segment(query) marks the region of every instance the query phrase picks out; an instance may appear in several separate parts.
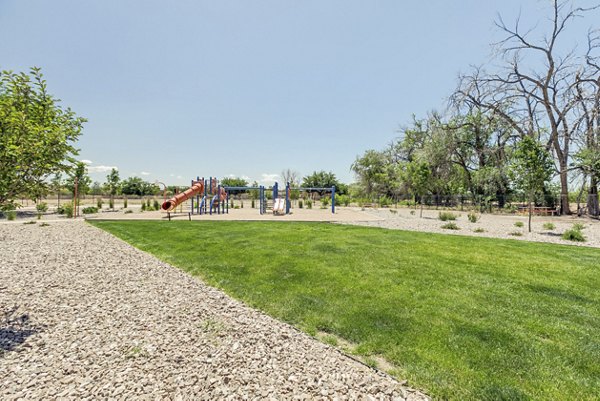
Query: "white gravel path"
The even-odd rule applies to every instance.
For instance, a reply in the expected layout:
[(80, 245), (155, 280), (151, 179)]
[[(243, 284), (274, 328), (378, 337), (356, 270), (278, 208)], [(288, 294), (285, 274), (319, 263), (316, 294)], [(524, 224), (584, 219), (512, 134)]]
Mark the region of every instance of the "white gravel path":
[(0, 400), (33, 399), (181, 399), (213, 400), (306, 399), (423, 400), (427, 397), (343, 355), (339, 352), (286, 325), (250, 308), (177, 269), (170, 266), (83, 222), (51, 222), (49, 226), (0, 223)]
[[(419, 217), (419, 209), (412, 214), (410, 209), (404, 208), (396, 209), (366, 209), (362, 212), (369, 216), (370, 220), (349, 222), (341, 221), (336, 223), (378, 227), (392, 229), (483, 237), (523, 240), (529, 241), (593, 247), (600, 247), (600, 221), (584, 217), (568, 216), (534, 216), (532, 220), (532, 233), (527, 232), (527, 216), (516, 215), (479, 214), (480, 220), (473, 224), (467, 219), (468, 211), (447, 211), (459, 216), (454, 223), (458, 226), (459, 230), (442, 229), (442, 225), (449, 223), (439, 220), (439, 213), (443, 210), (423, 210), (423, 218)], [(572, 227), (574, 223), (580, 223), (584, 225), (583, 234), (586, 238), (586, 242), (576, 242), (565, 240), (561, 238), (562, 233)], [(556, 229), (550, 230), (544, 228), (544, 223), (553, 223)], [(521, 228), (515, 226), (516, 221), (524, 224)], [(485, 230), (483, 232), (474, 232), (477, 228)], [(519, 232), (520, 236), (510, 235)]]

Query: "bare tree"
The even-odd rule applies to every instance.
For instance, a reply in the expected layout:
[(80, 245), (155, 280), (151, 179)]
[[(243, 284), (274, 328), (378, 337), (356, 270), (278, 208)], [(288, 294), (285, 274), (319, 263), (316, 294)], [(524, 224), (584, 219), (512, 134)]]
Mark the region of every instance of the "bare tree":
[(587, 206), (589, 215), (600, 216), (600, 207), (598, 197), (598, 182), (600, 178), (600, 56), (596, 54), (600, 49), (600, 31), (591, 31), (588, 35), (588, 51), (586, 55), (586, 68), (578, 76), (576, 85), (580, 115), (581, 129), (583, 133), (580, 145), (580, 151), (576, 154), (577, 166), (584, 174), (584, 179), (589, 178)]
[(282, 178), (285, 183), (289, 182), (292, 187), (296, 187), (299, 186), (300, 182), (300, 174), (296, 171), (289, 168), (288, 169), (282, 170), (281, 175)]
[(520, 18), (510, 27), (499, 17), (496, 23), (497, 27), (506, 35), (502, 41), (496, 44), (502, 68), (499, 72), (492, 74), (483, 73), (481, 69), (475, 69), (473, 73), (462, 76), (457, 96), (501, 117), (521, 136), (530, 136), (542, 142), (554, 155), (561, 188), (561, 214), (571, 213), (568, 199), (570, 162), (574, 137), (580, 132), (580, 110), (581, 100), (577, 90), (577, 86), (582, 76), (581, 71), (589, 66), (584, 62), (585, 57), (576, 55), (575, 49), (565, 52), (560, 51), (557, 43), (568, 25), (576, 19), (599, 7), (596, 6), (588, 8), (574, 7), (572, 2), (553, 0), (549, 31), (543, 39), (538, 41), (530, 39), (532, 30), (525, 31), (520, 27)]

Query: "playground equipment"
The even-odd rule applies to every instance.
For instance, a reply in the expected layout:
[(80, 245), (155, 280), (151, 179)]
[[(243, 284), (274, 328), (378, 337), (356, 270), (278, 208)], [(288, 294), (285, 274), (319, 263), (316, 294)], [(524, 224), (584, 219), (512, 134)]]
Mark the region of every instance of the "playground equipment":
[[(217, 178), (211, 177), (207, 180), (198, 176), (196, 180), (192, 180), (190, 188), (183, 192), (175, 195), (171, 199), (163, 201), (162, 208), (164, 211), (171, 212), (180, 204), (189, 199), (191, 205), (190, 216), (193, 214), (225, 214), (229, 212), (229, 196), (232, 191), (242, 191), (259, 190), (259, 212), (261, 215), (267, 212), (266, 188), (264, 186), (252, 187), (229, 187), (220, 185)], [(289, 181), (286, 185), (284, 196), (280, 196), (279, 191), (279, 186), (276, 181), (271, 189), (272, 193), (273, 205), (272, 212), (276, 215), (284, 215), (290, 213), (291, 205), (290, 195), (291, 189)], [(331, 212), (335, 214), (335, 185), (330, 188), (298, 188), (295, 190), (313, 192), (331, 192)]]
[[(331, 192), (331, 212), (335, 214), (335, 190), (336, 190), (335, 186), (333, 186), (329, 188), (325, 187), (301, 187), (296, 189), (300, 191), (313, 192)], [(288, 186), (289, 188), (289, 184), (288, 182)]]
[(205, 187), (204, 186), (204, 182), (193, 182), (191, 187), (187, 190), (172, 197), (171, 199), (164, 201), (161, 207), (164, 210), (169, 212), (174, 210), (178, 205), (190, 198), (204, 191)]
[[(273, 192), (273, 214), (278, 215), (290, 214), (291, 202), (290, 197), (291, 187), (289, 181), (286, 185), (285, 193), (285, 197), (280, 197), (278, 183), (276, 182), (272, 188)], [(295, 190), (301, 191), (314, 192), (331, 192), (331, 212), (335, 214), (335, 186), (328, 188), (315, 187), (305, 188), (296, 188)]]
[(219, 184), (218, 178), (211, 177), (207, 180), (198, 176), (196, 181), (192, 180), (192, 185), (196, 182), (204, 182), (204, 191), (196, 194), (196, 197), (191, 199), (190, 214), (211, 214), (215, 213), (220, 214), (228, 212), (228, 207), (229, 194), (225, 187)]

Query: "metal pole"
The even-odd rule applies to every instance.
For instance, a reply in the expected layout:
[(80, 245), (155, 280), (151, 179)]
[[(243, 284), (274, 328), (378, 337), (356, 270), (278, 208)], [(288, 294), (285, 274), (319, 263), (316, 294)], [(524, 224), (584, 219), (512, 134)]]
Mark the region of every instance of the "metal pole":
[(331, 197), (332, 211), (333, 215), (335, 212), (335, 186), (332, 186), (332, 193)]
[(74, 199), (73, 206), (74, 204), (73, 211), (73, 218), (77, 217), (78, 213), (78, 177), (75, 177), (74, 180)]
[[(200, 214), (200, 200), (201, 196), (199, 192), (196, 197), (196, 202), (197, 214)], [(198, 175), (197, 178), (196, 182), (200, 182), (200, 178)]]
[[(194, 209), (194, 198), (192, 197), (190, 198), (191, 204), (191, 212), (193, 215)], [(191, 182), (191, 186), (195, 185), (194, 184), (194, 180), (192, 178)]]
[(260, 186), (259, 193), (259, 210), (261, 215), (263, 214), (264, 202), (264, 187), (262, 186)]
[(290, 212), (290, 184), (288, 181), (286, 184), (286, 201), (285, 199), (286, 205), (286, 212), (284, 213), (289, 214)]

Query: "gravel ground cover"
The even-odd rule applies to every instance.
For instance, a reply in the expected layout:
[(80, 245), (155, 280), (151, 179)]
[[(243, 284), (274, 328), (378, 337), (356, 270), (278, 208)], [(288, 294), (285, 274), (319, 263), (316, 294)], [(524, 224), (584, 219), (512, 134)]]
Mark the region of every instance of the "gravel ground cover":
[(0, 399), (206, 399), (303, 399), (426, 400), (426, 396), (343, 355), (339, 352), (288, 326), (252, 309), (174, 268), (81, 221), (51, 222), (49, 226), (13, 224), (0, 224), (0, 307)]
[[(449, 230), (441, 227), (448, 222), (441, 221), (438, 217), (441, 210), (423, 210), (423, 218), (419, 218), (419, 209), (411, 215), (411, 209), (405, 208), (397, 209), (367, 209), (362, 212), (372, 218), (370, 220), (358, 221), (341, 221), (337, 223), (379, 227), (384, 228), (458, 235), (525, 240), (530, 241), (596, 247), (600, 247), (600, 221), (587, 218), (579, 218), (572, 216), (534, 216), (532, 222), (532, 233), (527, 232), (527, 216), (512, 215), (480, 214), (477, 223), (472, 223), (467, 219), (468, 211), (448, 211), (459, 217), (453, 222), (458, 226), (459, 230)], [(586, 242), (576, 242), (565, 240), (561, 238), (562, 233), (572, 227), (574, 223), (580, 223), (584, 225), (583, 234), (586, 238)], [(556, 227), (551, 230), (544, 228), (545, 223), (553, 223)], [(515, 227), (516, 222), (522, 222), (524, 227)], [(479, 228), (484, 232), (474, 232)]]

